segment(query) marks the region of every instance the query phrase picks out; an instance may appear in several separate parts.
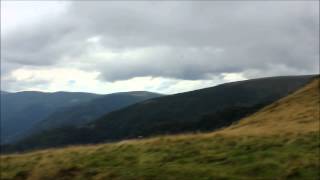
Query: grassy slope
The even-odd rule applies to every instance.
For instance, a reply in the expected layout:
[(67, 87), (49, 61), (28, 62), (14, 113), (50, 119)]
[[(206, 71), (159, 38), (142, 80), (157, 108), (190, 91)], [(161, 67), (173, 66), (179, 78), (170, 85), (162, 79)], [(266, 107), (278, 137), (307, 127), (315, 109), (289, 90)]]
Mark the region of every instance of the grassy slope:
[(144, 140), (138, 140), (124, 141), (119, 143), (80, 147), (71, 147), (62, 149), (46, 150), (22, 154), (1, 156), (1, 179), (8, 179), (185, 179), (245, 179), (319, 179), (319, 100), (319, 79), (315, 81), (297, 92), (270, 105), (253, 115), (228, 128), (216, 132), (204, 134), (184, 135), (152, 138)]
[(293, 133), (304, 134), (310, 132), (315, 132), (319, 131), (320, 123), (319, 119), (320, 111), (319, 107), (320, 105), (320, 96), (319, 79), (316, 79), (303, 88), (302, 88), (291, 95), (281, 99), (278, 101), (264, 108), (258, 112), (248, 117), (243, 119), (237, 124), (225, 129), (223, 132), (224, 134), (249, 135), (261, 135), (274, 134)]

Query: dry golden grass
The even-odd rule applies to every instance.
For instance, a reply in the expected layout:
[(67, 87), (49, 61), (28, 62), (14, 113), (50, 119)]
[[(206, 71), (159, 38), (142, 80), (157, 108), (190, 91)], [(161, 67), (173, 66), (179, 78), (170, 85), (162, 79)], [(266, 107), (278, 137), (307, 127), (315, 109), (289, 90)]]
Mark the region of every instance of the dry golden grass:
[(248, 117), (243, 119), (236, 124), (233, 125), (216, 133), (226, 134), (231, 135), (258, 135), (281, 134), (283, 133), (292, 134), (290, 133), (297, 134), (319, 131), (320, 125), (320, 105), (320, 98), (319, 79), (316, 79), (301, 89), (286, 97), (264, 108), (258, 112)]

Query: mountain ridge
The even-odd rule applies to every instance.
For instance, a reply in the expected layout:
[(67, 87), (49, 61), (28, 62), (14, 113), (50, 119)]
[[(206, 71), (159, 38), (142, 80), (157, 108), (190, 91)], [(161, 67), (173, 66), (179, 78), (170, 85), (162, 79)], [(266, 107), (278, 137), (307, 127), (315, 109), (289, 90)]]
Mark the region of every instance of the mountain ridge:
[[(43, 121), (49, 122), (46, 127), (50, 128), (50, 126), (55, 124), (46, 120), (56, 113), (65, 111), (69, 109), (73, 109), (80, 106), (80, 107), (93, 101), (100, 101), (97, 99), (109, 96), (116, 96), (112, 100), (116, 102), (122, 100), (118, 104), (110, 101), (104, 102), (101, 100), (100, 104), (105, 106), (109, 104), (115, 104), (106, 110), (102, 109), (93, 112), (88, 110), (86, 111), (89, 116), (94, 116), (91, 118), (97, 118), (91, 113), (95, 113), (98, 115), (107, 113), (116, 108), (121, 108), (129, 104), (133, 103), (160, 95), (155, 93), (139, 91), (116, 93), (104, 95), (101, 95), (89, 93), (83, 93), (63, 92), (61, 91), (50, 93), (34, 91), (22, 91), (22, 92), (3, 94), (1, 94), (1, 116), (1, 121), (2, 127), (1, 131), (2, 135), (1, 138), (1, 143), (11, 143), (18, 140), (23, 137), (27, 136), (35, 131)], [(76, 126), (77, 121), (73, 122)], [(62, 123), (54, 127), (64, 124)], [(140, 97), (135, 95), (140, 94)], [(95, 105), (93, 102), (91, 105)], [(72, 114), (75, 111), (71, 111)]]
[(36, 134), (17, 143), (19, 148), (17, 149), (42, 148), (79, 144), (96, 143), (111, 141), (115, 141), (140, 137), (145, 137), (163, 134), (173, 134), (198, 131), (209, 131), (227, 126), (267, 105), (292, 92), (306, 84), (316, 77), (312, 76), (276, 77), (250, 80), (234, 83), (230, 83), (200, 90), (157, 98), (134, 104), (122, 109), (111, 112), (104, 116), (88, 124), (78, 128), (70, 127), (49, 130), (42, 133)]
[(144, 91), (132, 91), (128, 92), (124, 92), (114, 93), (103, 95), (93, 99), (88, 102), (62, 109), (55, 112), (51, 114), (46, 118), (39, 123), (33, 128), (31, 129), (29, 133), (35, 133), (49, 129), (62, 127), (67, 126), (81, 126), (94, 120), (99, 117), (112, 111), (117, 110), (132, 104), (149, 99), (164, 96), (160, 94)]

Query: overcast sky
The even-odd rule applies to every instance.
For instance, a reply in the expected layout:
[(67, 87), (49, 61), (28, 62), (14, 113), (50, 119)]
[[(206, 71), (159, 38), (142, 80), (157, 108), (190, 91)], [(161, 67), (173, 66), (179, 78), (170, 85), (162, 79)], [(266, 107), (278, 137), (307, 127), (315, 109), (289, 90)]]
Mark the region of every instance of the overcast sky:
[(277, 2), (245, 1), (239, 2), (231, 1), (227, 2), (211, 1), (174, 1), (156, 2), (135, 1), (105, 2), (99, 1), (91, 2), (87, 1), (77, 2), (66, 1), (62, 2), (18, 1), (1, 1), (1, 89), (9, 91), (35, 90), (44, 91), (79, 91), (101, 93), (105, 94), (110, 92), (141, 90), (151, 91), (169, 94), (207, 87), (226, 82), (267, 76), (313, 74), (319, 73), (319, 1), (285, 1)]

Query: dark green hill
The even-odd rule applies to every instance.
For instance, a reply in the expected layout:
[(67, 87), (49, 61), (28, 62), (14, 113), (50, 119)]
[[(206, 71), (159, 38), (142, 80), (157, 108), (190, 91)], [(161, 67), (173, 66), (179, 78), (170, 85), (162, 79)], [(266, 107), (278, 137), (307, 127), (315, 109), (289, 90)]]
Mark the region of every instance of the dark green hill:
[(68, 145), (72, 144), (95, 143), (106, 141), (111, 141), (156, 135), (159, 134), (168, 134), (186, 132), (214, 130), (229, 125), (234, 122), (247, 115), (254, 112), (264, 105), (269, 104), (285, 96), (301, 87), (310, 81), (314, 76), (288, 76), (284, 77), (275, 77), (249, 80), (223, 84), (215, 87), (198, 90), (190, 92), (167, 96), (144, 101), (120, 110), (112, 112), (85, 126), (80, 128), (66, 128), (56, 129), (37, 134), (22, 141), (16, 145), (13, 149), (20, 150), (35, 148), (39, 148)]

